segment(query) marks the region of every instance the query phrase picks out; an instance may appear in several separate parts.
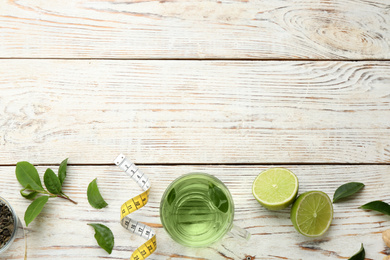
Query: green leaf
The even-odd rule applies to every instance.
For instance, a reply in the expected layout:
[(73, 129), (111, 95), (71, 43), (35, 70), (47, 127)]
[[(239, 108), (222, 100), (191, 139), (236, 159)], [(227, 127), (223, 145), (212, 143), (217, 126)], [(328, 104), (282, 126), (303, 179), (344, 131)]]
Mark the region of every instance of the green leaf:
[(95, 178), (89, 185), (87, 190), (87, 194), (88, 200), (91, 206), (95, 208), (100, 209), (105, 207), (108, 205), (103, 198), (100, 193), (97, 184), (97, 178)]
[(24, 218), (27, 227), (38, 215), (39, 215), (42, 210), (44, 206), (47, 202), (49, 198), (49, 196), (44, 196), (40, 197), (35, 200), (30, 204), (25, 213)]
[(47, 189), (50, 193), (55, 194), (61, 194), (62, 192), (62, 187), (59, 179), (55, 173), (54, 172), (54, 171), (49, 168), (48, 168), (45, 173), (44, 176), (44, 182)]
[(225, 193), (218, 187), (213, 184), (211, 184), (210, 183), (208, 192), (212, 202), (219, 210), (225, 213), (228, 211), (229, 207), (229, 203)]
[(97, 224), (89, 223), (87, 224), (93, 227), (95, 231), (95, 235), (94, 236), (96, 240), (98, 243), (98, 245), (110, 254), (111, 254), (114, 244), (114, 237), (112, 232), (109, 228), (102, 224)]
[(168, 204), (171, 205), (175, 199), (176, 197), (176, 192), (174, 188), (169, 192), (169, 193), (167, 197)]
[(350, 196), (357, 192), (365, 186), (363, 183), (357, 182), (351, 182), (341, 185), (335, 192), (333, 198), (333, 203), (334, 203), (339, 200)]
[(365, 258), (365, 251), (362, 243), (361, 246), (360, 250), (356, 253), (356, 254), (349, 258), (349, 260), (364, 260)]
[(33, 165), (28, 162), (24, 161), (17, 163), (15, 172), (16, 174), (17, 179), (22, 186), (26, 188), (28, 184), (33, 190), (44, 191), (39, 175), (36, 169)]
[(66, 159), (62, 161), (59, 167), (58, 172), (58, 177), (60, 181), (61, 185), (62, 185), (66, 177), (67, 165), (68, 158), (66, 158)]
[[(29, 199), (31, 200), (35, 198), (38, 193), (37, 191), (33, 190), (29, 184), (26, 187), (20, 190), (20, 193), (24, 198)], [(24, 192), (25, 190), (29, 190), (30, 192), (28, 193)]]
[(382, 201), (374, 201), (367, 203), (360, 207), (361, 208), (367, 210), (372, 210), (380, 212), (387, 215), (390, 215), (390, 205)]

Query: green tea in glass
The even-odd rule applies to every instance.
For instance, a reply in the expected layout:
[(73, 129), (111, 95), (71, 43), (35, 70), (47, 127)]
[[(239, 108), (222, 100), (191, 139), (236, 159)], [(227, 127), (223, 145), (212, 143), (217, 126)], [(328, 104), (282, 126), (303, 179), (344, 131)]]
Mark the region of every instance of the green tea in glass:
[(248, 232), (233, 225), (234, 211), (234, 205), (232, 197), (226, 186), (218, 179), (211, 175), (203, 173), (191, 173), (182, 176), (173, 181), (166, 190), (162, 198), (160, 206), (160, 216), (163, 226), (170, 236), (177, 242), (185, 246), (198, 247), (202, 247), (207, 246), (221, 239), (227, 232), (232, 231), (232, 233), (247, 239), (250, 237)]

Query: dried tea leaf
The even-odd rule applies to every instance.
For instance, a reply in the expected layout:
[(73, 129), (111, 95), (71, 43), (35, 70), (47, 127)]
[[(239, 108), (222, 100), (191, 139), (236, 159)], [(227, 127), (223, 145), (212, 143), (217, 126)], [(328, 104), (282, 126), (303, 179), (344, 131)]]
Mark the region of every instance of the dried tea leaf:
[(350, 196), (354, 194), (364, 187), (365, 186), (363, 183), (357, 182), (352, 182), (341, 185), (335, 192), (333, 198), (333, 203), (337, 202), (339, 200)]
[(102, 224), (97, 224), (89, 223), (87, 224), (93, 227), (95, 231), (95, 235), (94, 236), (96, 240), (98, 243), (98, 245), (110, 254), (111, 254), (114, 244), (114, 237), (112, 232), (109, 228)]
[(4, 203), (0, 200), (0, 249), (8, 243), (8, 242), (11, 238), (14, 231), (14, 224), (15, 226), (13, 215), (9, 207)]

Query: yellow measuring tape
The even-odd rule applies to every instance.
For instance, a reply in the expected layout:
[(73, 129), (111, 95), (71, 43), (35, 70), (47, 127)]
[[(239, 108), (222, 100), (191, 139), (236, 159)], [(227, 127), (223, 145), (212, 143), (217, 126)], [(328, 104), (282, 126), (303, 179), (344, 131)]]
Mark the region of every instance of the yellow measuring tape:
[(150, 184), (149, 180), (146, 175), (141, 172), (135, 164), (131, 162), (121, 153), (115, 160), (115, 164), (121, 168), (127, 174), (145, 191), (137, 196), (131, 199), (124, 203), (121, 207), (121, 223), (123, 227), (127, 229), (131, 232), (140, 236), (148, 240), (134, 251), (131, 256), (130, 260), (141, 260), (145, 259), (149, 256), (155, 251), (157, 246), (156, 241), (156, 236), (154, 231), (148, 226), (132, 219), (129, 216), (129, 214), (145, 206), (148, 201), (149, 191), (150, 193)]

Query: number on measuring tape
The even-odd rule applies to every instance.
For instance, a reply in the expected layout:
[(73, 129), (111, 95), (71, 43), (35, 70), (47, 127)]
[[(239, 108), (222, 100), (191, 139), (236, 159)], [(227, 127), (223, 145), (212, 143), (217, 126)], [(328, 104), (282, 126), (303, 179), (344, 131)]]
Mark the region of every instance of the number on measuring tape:
[(140, 236), (148, 240), (136, 250), (133, 253), (130, 260), (141, 260), (145, 259), (149, 256), (155, 251), (157, 246), (156, 239), (156, 235), (152, 228), (129, 217), (130, 213), (140, 209), (147, 204), (151, 185), (147, 177), (135, 164), (131, 162), (121, 153), (114, 161), (116, 165), (120, 168), (136, 182), (144, 191), (139, 195), (131, 199), (124, 203), (121, 207), (121, 225), (125, 228), (131, 232)]

